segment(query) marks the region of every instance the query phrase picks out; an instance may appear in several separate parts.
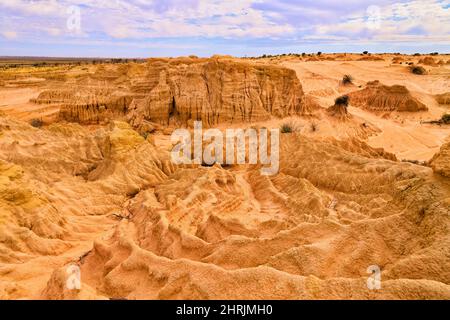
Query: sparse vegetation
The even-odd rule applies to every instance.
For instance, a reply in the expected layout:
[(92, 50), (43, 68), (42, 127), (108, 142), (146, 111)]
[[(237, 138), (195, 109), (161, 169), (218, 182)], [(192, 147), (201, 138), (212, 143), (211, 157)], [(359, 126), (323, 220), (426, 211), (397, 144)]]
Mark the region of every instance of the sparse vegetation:
[(417, 165), (426, 166), (426, 162), (424, 161), (415, 160), (403, 159), (402, 162), (407, 163), (411, 163)]
[(35, 118), (30, 121), (31, 126), (32, 126), (36, 128), (41, 128), (43, 125), (43, 121), (41, 119)]
[(441, 122), (445, 124), (450, 124), (450, 114), (444, 114), (441, 119)]
[(348, 85), (353, 84), (353, 78), (352, 76), (347, 74), (346, 76), (345, 74), (342, 80), (342, 82), (344, 85)]
[(280, 128), (281, 133), (288, 133), (301, 132), (302, 126), (297, 123), (293, 121), (289, 121), (284, 123), (283, 123)]
[(282, 123), (281, 130), (280, 128), (281, 132), (282, 133), (292, 133), (293, 131), (293, 127), (291, 123), (284, 123), (283, 125)]
[(445, 124), (450, 124), (450, 114), (445, 114), (440, 118), (442, 119), (431, 121), (423, 122), (421, 123), (436, 124), (440, 125)]
[(347, 107), (349, 103), (349, 97), (346, 95), (336, 98), (335, 103), (335, 105), (342, 105)]
[(425, 75), (426, 73), (426, 72), (425, 68), (421, 67), (422, 66), (417, 66), (411, 65), (411, 72), (417, 75)]

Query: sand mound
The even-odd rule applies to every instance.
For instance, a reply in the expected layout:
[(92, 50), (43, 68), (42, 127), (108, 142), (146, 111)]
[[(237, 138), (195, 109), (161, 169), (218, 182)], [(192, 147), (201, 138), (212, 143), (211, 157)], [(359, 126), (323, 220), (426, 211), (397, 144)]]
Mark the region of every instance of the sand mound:
[(403, 57), (395, 57), (392, 59), (392, 63), (395, 64), (400, 64), (406, 61), (405, 60)]
[(438, 103), (443, 105), (448, 104), (450, 104), (450, 92), (445, 93), (436, 95), (435, 94), (435, 98)]
[(384, 59), (382, 57), (374, 55), (369, 55), (362, 57), (356, 60), (359, 61), (384, 61)]
[(427, 57), (420, 59), (418, 63), (421, 64), (429, 66), (438, 66), (438, 64), (433, 57)]
[(431, 159), (430, 164), (430, 165), (436, 173), (440, 174), (445, 177), (450, 178), (450, 143), (445, 143), (441, 148), (440, 152), (439, 152)]
[(348, 103), (349, 99), (348, 96), (343, 96), (335, 100), (335, 104), (327, 109), (327, 113), (333, 117), (343, 120), (349, 119), (351, 117), (348, 111)]
[(425, 105), (413, 97), (411, 95), (407, 88), (399, 85), (389, 86), (383, 85), (378, 81), (368, 82), (366, 88), (349, 94), (352, 105), (373, 111), (391, 111), (410, 112), (427, 111), (428, 109)]

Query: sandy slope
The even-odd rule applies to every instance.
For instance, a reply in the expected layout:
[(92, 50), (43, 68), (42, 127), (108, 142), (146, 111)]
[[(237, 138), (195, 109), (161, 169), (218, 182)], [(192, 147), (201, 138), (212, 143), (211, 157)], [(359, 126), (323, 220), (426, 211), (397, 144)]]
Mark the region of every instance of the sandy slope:
[[(403, 85), (408, 88), (415, 97), (429, 108), (429, 112), (409, 113), (393, 113), (383, 119), (382, 114), (377, 115), (357, 108), (350, 108), (350, 113), (380, 129), (378, 134), (368, 139), (369, 144), (375, 147), (381, 147), (398, 155), (399, 159), (427, 161), (436, 153), (449, 135), (450, 131), (449, 127), (439, 127), (423, 124), (419, 122), (439, 119), (442, 114), (450, 110), (448, 106), (440, 105), (436, 102), (432, 95), (448, 92), (450, 87), (450, 67), (431, 68), (433, 73), (423, 76), (414, 75), (409, 72), (406, 66), (394, 65), (387, 59), (386, 61), (337, 61), (285, 62), (284, 65), (296, 71), (306, 93), (316, 97), (324, 108), (333, 104), (333, 100), (340, 95), (357, 90), (359, 86), (364, 86), (367, 82), (377, 80), (386, 85)], [(356, 86), (344, 87), (338, 83), (346, 73), (352, 75)]]
[(6, 114), (25, 121), (29, 121), (33, 119), (43, 119), (44, 121), (51, 122), (55, 121), (60, 107), (59, 105), (39, 105), (30, 102), (30, 99), (36, 98), (43, 89), (37, 88), (9, 88), (7, 89), (0, 90), (0, 110)]

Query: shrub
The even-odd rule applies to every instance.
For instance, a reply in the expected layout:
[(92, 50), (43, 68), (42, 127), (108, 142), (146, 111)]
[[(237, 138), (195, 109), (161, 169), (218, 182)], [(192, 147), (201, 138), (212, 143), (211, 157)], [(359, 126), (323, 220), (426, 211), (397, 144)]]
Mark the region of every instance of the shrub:
[(368, 54), (368, 51), (364, 51), (363, 54), (366, 55)]
[(38, 128), (42, 127), (43, 123), (43, 121), (41, 119), (35, 118), (30, 121), (31, 126), (36, 127), (34, 128)]
[(293, 129), (292, 124), (286, 123), (284, 123), (281, 127), (281, 133), (292, 133), (293, 131)]
[(319, 51), (317, 54), (319, 56), (323, 55), (321, 54), (323, 53)]
[(347, 107), (349, 103), (349, 97), (346, 95), (336, 98), (335, 103), (335, 105), (342, 105)]
[(353, 77), (350, 75), (344, 75), (343, 80), (342, 78), (342, 82), (344, 85), (348, 85), (353, 83)]
[(419, 66), (411, 66), (411, 72), (417, 75), (422, 75), (426, 74), (426, 70), (423, 67)]
[(441, 122), (445, 124), (450, 124), (450, 114), (444, 114), (441, 119)]

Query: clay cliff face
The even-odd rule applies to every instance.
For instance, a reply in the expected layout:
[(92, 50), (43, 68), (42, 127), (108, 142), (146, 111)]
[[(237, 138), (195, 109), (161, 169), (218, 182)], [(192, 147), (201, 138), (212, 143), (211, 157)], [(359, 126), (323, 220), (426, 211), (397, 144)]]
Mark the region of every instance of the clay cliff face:
[[(130, 66), (124, 65), (112, 70), (105, 70), (101, 67), (83, 83), (90, 84), (97, 82), (96, 86), (79, 84), (73, 91), (45, 91), (34, 101), (40, 103), (62, 103), (60, 118), (83, 123), (97, 123), (123, 117), (136, 127), (141, 126), (144, 120), (165, 125), (169, 124), (188, 125), (189, 121), (202, 120), (205, 127), (225, 123), (236, 123), (266, 120), (273, 116), (280, 117), (310, 112), (307, 101), (303, 101), (304, 96), (300, 82), (292, 70), (276, 66), (261, 65), (228, 59), (187, 59), (151, 59), (144, 68), (134, 69)], [(107, 83), (106, 89), (100, 85), (102, 81)]]

